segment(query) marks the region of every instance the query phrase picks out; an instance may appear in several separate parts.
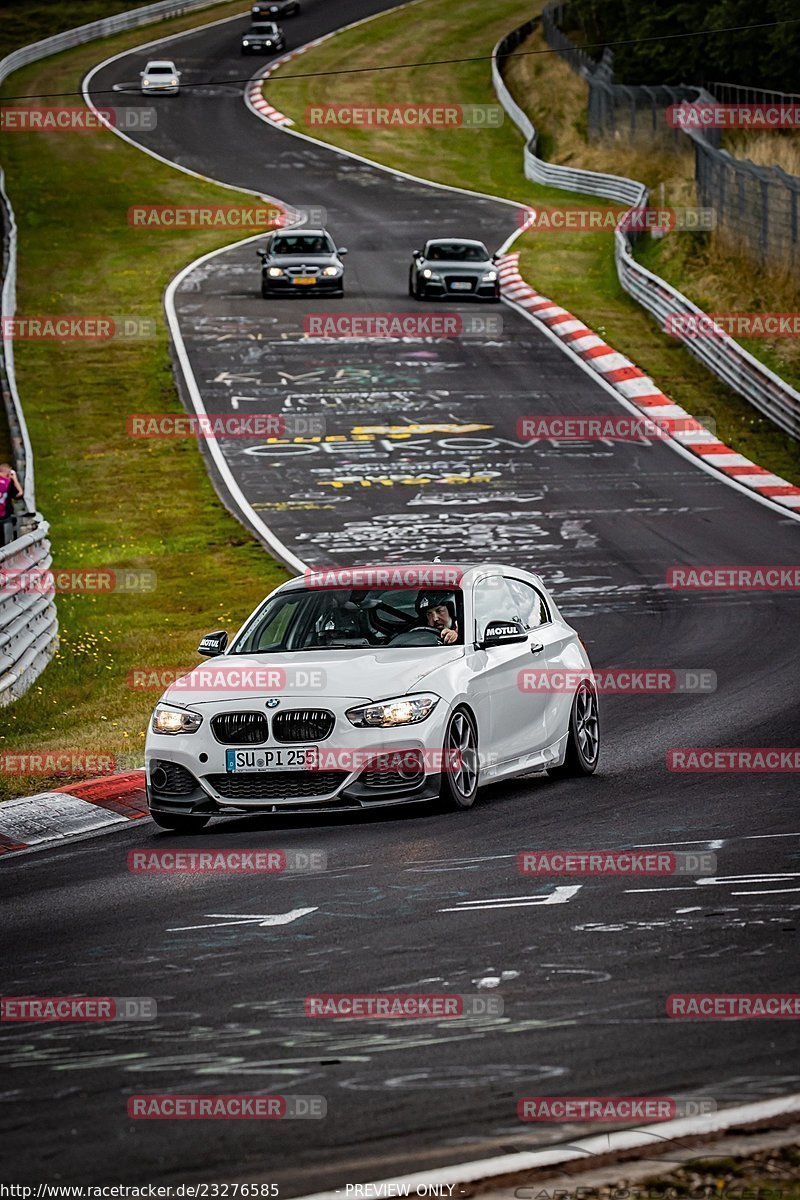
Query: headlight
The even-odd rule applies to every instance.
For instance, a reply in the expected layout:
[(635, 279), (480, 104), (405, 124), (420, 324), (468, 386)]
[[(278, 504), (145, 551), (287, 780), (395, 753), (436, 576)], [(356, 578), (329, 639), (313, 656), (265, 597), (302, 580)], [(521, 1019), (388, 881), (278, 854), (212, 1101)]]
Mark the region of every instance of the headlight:
[(284, 273), (283, 269), (273, 266), (268, 268), (267, 273), (270, 277), (281, 277)]
[(243, 39), (242, 44), (243, 48), (249, 45), (249, 40), (245, 39)]
[(481, 282), (486, 283), (495, 282), (497, 279), (497, 272), (493, 270), (490, 270), (483, 275)]
[(349, 710), (345, 713), (352, 724), (361, 727), (392, 727), (421, 722), (427, 718), (439, 702), (439, 697), (432, 694), (417, 694), (364, 705)]
[(161, 734), (195, 733), (202, 723), (203, 718), (198, 714), (185, 709), (165, 704), (158, 704), (155, 709), (152, 720), (152, 731)]
[(263, 42), (264, 46), (272, 46), (273, 43), (271, 39), (267, 39)]
[(178, 78), (172, 78), (171, 81), (171, 85), (176, 86), (177, 86), (178, 82)]
[(338, 274), (339, 268), (332, 266), (327, 266), (322, 271), (322, 275), (330, 277)]
[(142, 81), (142, 87), (146, 87), (150, 86), (150, 81), (146, 79)]
[(432, 278), (433, 272), (427, 268), (422, 271), (423, 278)]

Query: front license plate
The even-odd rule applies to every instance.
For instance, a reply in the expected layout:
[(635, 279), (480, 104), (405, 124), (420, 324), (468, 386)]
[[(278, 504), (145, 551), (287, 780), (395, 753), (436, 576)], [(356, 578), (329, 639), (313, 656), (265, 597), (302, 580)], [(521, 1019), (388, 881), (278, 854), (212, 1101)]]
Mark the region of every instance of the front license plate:
[(261, 772), (275, 770), (290, 770), (315, 769), (318, 763), (318, 747), (314, 746), (304, 747), (283, 747), (271, 749), (227, 749), (226, 754), (226, 772), (231, 773)]
[(468, 281), (453, 281), (450, 285), (451, 290), (457, 290), (472, 291), (472, 284)]
[(294, 277), (293, 283), (297, 285), (314, 285), (317, 281), (315, 277)]

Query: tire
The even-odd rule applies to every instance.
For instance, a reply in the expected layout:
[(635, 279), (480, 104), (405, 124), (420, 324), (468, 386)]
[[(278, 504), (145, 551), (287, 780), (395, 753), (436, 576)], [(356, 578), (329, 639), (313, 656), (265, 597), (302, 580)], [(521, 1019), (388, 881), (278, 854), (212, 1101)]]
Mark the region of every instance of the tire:
[(426, 292), (424, 284), (423, 285), (418, 279), (414, 286), (413, 293), (413, 297), (418, 301), (422, 301), (426, 299)]
[(262, 280), (261, 289), (261, 294), (262, 298), (267, 299), (271, 297), (271, 292)]
[(408, 284), (408, 295), (413, 298), (415, 295), (412, 275), (409, 271)]
[(596, 692), (585, 682), (580, 685), (575, 695), (570, 713), (569, 730), (565, 758), (562, 766), (548, 769), (548, 775), (554, 778), (571, 778), (588, 776), (594, 773), (598, 765), (600, 749), (600, 738), (598, 706)]
[[(446, 729), (444, 743), (445, 764), (442, 773), (439, 800), (439, 806), (446, 810), (467, 810), (475, 804), (479, 783), (477, 736), (474, 720), (466, 709), (458, 708), (451, 714)], [(460, 764), (458, 768), (448, 765), (447, 760), (452, 751), (458, 751)]]
[(167, 814), (156, 812), (149, 813), (156, 824), (161, 828), (184, 834), (192, 834), (200, 832), (211, 819), (207, 816), (198, 816), (178, 814)]

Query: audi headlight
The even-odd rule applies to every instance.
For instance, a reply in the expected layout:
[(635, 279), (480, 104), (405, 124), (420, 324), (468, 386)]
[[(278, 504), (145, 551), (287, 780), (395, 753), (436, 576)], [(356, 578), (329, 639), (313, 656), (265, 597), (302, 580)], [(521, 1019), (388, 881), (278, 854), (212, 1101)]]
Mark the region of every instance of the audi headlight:
[(166, 704), (157, 704), (152, 720), (152, 732), (171, 735), (197, 732), (203, 720), (202, 716), (189, 710)]
[(495, 282), (497, 279), (497, 271), (491, 270), (484, 274), (482, 278), (482, 282), (485, 283)]
[(268, 268), (267, 274), (273, 278), (282, 276), (284, 273), (283, 269), (278, 267), (273, 266)]
[(433, 272), (427, 268), (422, 271), (423, 278), (432, 278)]
[(352, 724), (361, 727), (380, 727), (385, 728), (422, 722), (429, 716), (439, 702), (439, 697), (432, 694), (417, 694), (364, 705), (349, 710), (345, 713)]
[(339, 268), (335, 266), (327, 266), (322, 271), (322, 275), (328, 277), (337, 275), (339, 271)]

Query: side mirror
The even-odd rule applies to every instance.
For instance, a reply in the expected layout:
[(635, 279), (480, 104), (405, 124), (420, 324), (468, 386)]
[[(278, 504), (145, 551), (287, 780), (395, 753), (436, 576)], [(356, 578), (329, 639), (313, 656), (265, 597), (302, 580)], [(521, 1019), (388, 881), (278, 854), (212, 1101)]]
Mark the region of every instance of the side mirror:
[(226, 631), (217, 631), (207, 634), (202, 639), (196, 651), (201, 655), (207, 657), (215, 657), (223, 654), (227, 646), (228, 640), (228, 636)]
[(498, 253), (495, 253), (491, 255), (491, 260), (494, 264), (495, 263), (499, 260), (499, 256), (500, 257)]
[(347, 255), (348, 251), (349, 250), (345, 247), (340, 247), (337, 252), (339, 256), (342, 256)]
[(519, 643), (527, 641), (528, 635), (522, 625), (514, 621), (504, 620), (493, 620), (487, 624), (482, 641), (478, 644), (480, 649), (486, 649), (492, 646)]
[(264, 261), (267, 256), (267, 251), (264, 249), (256, 249), (255, 254)]
[(416, 249), (412, 251), (412, 255), (413, 257), (417, 257), (421, 256), (422, 252), (420, 249)]

